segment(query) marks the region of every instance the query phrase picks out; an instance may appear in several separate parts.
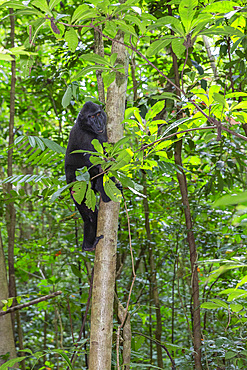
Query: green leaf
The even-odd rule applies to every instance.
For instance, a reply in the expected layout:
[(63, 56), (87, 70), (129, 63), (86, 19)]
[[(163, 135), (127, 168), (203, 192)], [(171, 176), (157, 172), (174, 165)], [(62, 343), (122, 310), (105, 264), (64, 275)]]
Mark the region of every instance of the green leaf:
[(70, 186), (66, 185), (62, 187), (52, 194), (50, 201), (52, 203), (60, 196), (63, 191), (69, 187)]
[(235, 7), (239, 7), (239, 4), (235, 2), (231, 1), (217, 1), (212, 4), (208, 5), (202, 10), (204, 12), (217, 13), (227, 13), (235, 9), (233, 8)]
[(111, 154), (112, 157), (113, 155), (114, 154), (115, 154), (120, 147), (122, 145), (128, 142), (129, 140), (129, 138), (127, 137), (123, 137), (123, 138), (118, 141), (118, 142), (114, 144)]
[[(213, 97), (215, 93), (219, 93), (219, 92), (221, 88), (220, 86), (216, 85), (212, 85), (209, 90), (208, 96), (209, 94), (209, 99), (208, 104), (211, 105), (213, 103), (214, 99)], [(204, 93), (205, 95), (205, 92)]]
[(51, 17), (52, 15), (52, 14), (47, 4), (46, 0), (36, 0), (32, 1), (31, 5), (36, 7), (43, 11), (43, 12), (48, 13)]
[(87, 74), (93, 71), (100, 70), (98, 69), (103, 70), (109, 70), (109, 67), (105, 67), (96, 65), (97, 66), (90, 66), (85, 68), (72, 77), (72, 80), (76, 80), (80, 79), (83, 75)]
[(227, 303), (226, 303), (223, 301), (219, 299), (215, 299), (217, 298), (211, 300), (213, 301), (213, 302), (219, 305), (219, 307), (221, 307), (227, 309), (228, 309), (228, 307)]
[(84, 60), (99, 64), (106, 65), (110, 67), (113, 67), (113, 65), (106, 59), (97, 54), (85, 54), (80, 57), (81, 58)]
[(228, 309), (228, 305), (224, 302), (218, 299), (213, 299), (212, 302), (205, 302), (201, 304), (201, 308), (212, 309), (223, 308)]
[(245, 96), (247, 96), (247, 93), (243, 92), (232, 92), (234, 93), (229, 93), (225, 95), (226, 100), (227, 99), (236, 97), (234, 98), (237, 98), (243, 96), (247, 97)]
[(44, 13), (41, 12), (33, 8), (34, 9), (29, 8), (27, 9), (19, 10), (15, 12), (15, 15), (36, 15), (40, 17), (44, 17)]
[(132, 158), (134, 153), (130, 150), (132, 149), (126, 148), (128, 149), (123, 149), (120, 153), (116, 161), (112, 166), (110, 170), (114, 170), (115, 171), (123, 167), (130, 162)]
[(237, 194), (229, 194), (222, 197), (215, 201), (212, 206), (215, 208), (215, 207), (232, 205), (239, 204), (247, 202), (247, 191)]
[(65, 353), (64, 350), (57, 349), (53, 349), (52, 352), (54, 352), (60, 354), (64, 359), (70, 369), (70, 370), (74, 370), (73, 369), (71, 362), (69, 358)]
[(117, 21), (117, 23), (119, 27), (120, 30), (124, 31), (124, 33), (128, 36), (129, 34), (133, 36), (138, 39), (138, 36), (136, 32), (135, 33), (135, 28), (129, 24), (124, 23), (126, 22), (121, 21)]
[(5, 8), (5, 7), (17, 9), (24, 9), (22, 8), (26, 9), (28, 7), (26, 6), (20, 1), (7, 1), (0, 5), (0, 8)]
[(112, 53), (114, 54), (111, 54), (110, 58), (110, 62), (113, 67), (115, 63), (118, 55), (117, 53)]
[(116, 77), (116, 72), (112, 71), (110, 72), (103, 72), (102, 77), (103, 77), (103, 81), (106, 89), (107, 88), (108, 88), (115, 79)]
[[(180, 20), (174, 17), (170, 16), (166, 16), (159, 19), (152, 25), (148, 27), (149, 30), (156, 29), (157, 29), (157, 27), (165, 26), (170, 29), (174, 31), (177, 34), (184, 37), (185, 35), (183, 27)], [(168, 38), (172, 39), (175, 37), (170, 37)]]
[(120, 201), (122, 197), (121, 191), (116, 187), (116, 185), (108, 176), (104, 175), (103, 179), (104, 189), (106, 193), (110, 198), (112, 200), (115, 202), (120, 202)]
[(240, 286), (245, 285), (243, 284), (247, 283), (247, 274), (246, 277), (245, 275), (237, 285), (236, 288), (238, 288)]
[(66, 150), (65, 148), (56, 143), (49, 139), (45, 138), (41, 138), (41, 139), (45, 144), (48, 148), (58, 153), (60, 153), (65, 154)]
[(45, 146), (41, 139), (38, 137), (34, 136), (34, 138), (39, 148), (43, 151), (45, 150)]
[(68, 44), (68, 48), (73, 52), (74, 52), (78, 44), (78, 37), (76, 31), (75, 32), (74, 28), (70, 28), (69, 30), (65, 32), (65, 40)]
[(218, 309), (219, 307), (219, 305), (215, 303), (211, 302), (206, 302), (201, 304), (201, 308), (210, 309)]
[(103, 152), (103, 148), (101, 144), (98, 139), (93, 139), (92, 142), (91, 142), (96, 151), (97, 152), (103, 154), (104, 150)]
[(171, 43), (172, 39), (170, 38), (167, 39), (163, 39), (155, 41), (149, 46), (146, 52), (147, 57), (149, 57), (156, 54), (160, 51), (162, 50)]
[(72, 190), (73, 194), (72, 195), (75, 200), (78, 204), (81, 204), (85, 196), (86, 191), (87, 187), (87, 183), (84, 181), (77, 181), (73, 186)]
[(226, 351), (225, 358), (227, 360), (228, 360), (237, 356), (239, 354), (237, 352), (229, 351), (227, 353)]
[(15, 60), (13, 59), (15, 58), (10, 57), (12, 56), (8, 54), (4, 54), (0, 53), (0, 60), (11, 61)]
[(72, 263), (71, 268), (72, 272), (76, 277), (81, 278), (83, 276), (79, 269), (73, 264)]
[(179, 5), (179, 14), (181, 18), (181, 20), (184, 26), (187, 35), (191, 30), (191, 24), (193, 19), (196, 12), (196, 8), (198, 3), (198, 0), (182, 0)]
[(78, 6), (74, 12), (72, 16), (71, 22), (73, 23), (75, 20), (79, 19), (81, 15), (85, 13), (87, 11), (91, 10), (91, 9), (88, 5), (84, 4), (83, 4), (79, 6)]
[(147, 121), (150, 120), (156, 116), (159, 112), (161, 112), (165, 105), (165, 101), (160, 101), (158, 102), (151, 107), (147, 113), (145, 117), (146, 122)]
[(233, 107), (232, 108), (231, 110), (234, 111), (232, 110), (241, 109), (247, 109), (247, 101), (243, 101)]
[(230, 307), (233, 312), (240, 312), (243, 308), (244, 307), (240, 304), (236, 303), (232, 303), (231, 305), (230, 303)]
[(28, 136), (29, 144), (30, 142), (31, 147), (36, 147), (36, 142), (34, 137), (32, 136)]
[(62, 104), (63, 108), (65, 108), (69, 105), (72, 98), (72, 90), (71, 86), (68, 86), (64, 95), (62, 99)]
[(60, 0), (51, 0), (49, 3), (49, 9), (51, 10), (57, 6), (60, 2)]
[(24, 356), (20, 357), (9, 360), (2, 365), (0, 366), (0, 370), (8, 370), (10, 368), (14, 367), (15, 364), (22, 361), (22, 360), (26, 359), (27, 356)]
[(182, 57), (186, 49), (184, 45), (183, 46), (184, 40), (183, 38), (178, 38), (173, 40), (172, 41), (172, 49), (173, 51), (179, 59)]
[(95, 193), (94, 192), (91, 188), (91, 183), (89, 182), (86, 194), (86, 201), (85, 203), (88, 208), (93, 210), (94, 211), (95, 211), (96, 201)]
[(81, 4), (83, 5), (78, 6), (73, 14), (72, 19), (72, 23), (78, 23), (80, 20), (97, 16), (97, 14), (96, 9), (94, 9), (91, 7), (85, 4)]
[(214, 92), (213, 97), (215, 100), (216, 101), (221, 105), (224, 107), (228, 104), (227, 103), (223, 95), (219, 93), (215, 93)]
[(204, 30), (200, 32), (200, 34), (205, 35), (216, 36), (214, 35), (227, 36), (233, 36), (235, 35), (239, 37), (243, 37), (244, 35), (239, 29), (229, 26), (222, 26), (216, 27), (218, 26), (212, 26), (212, 27), (208, 29), (204, 29)]

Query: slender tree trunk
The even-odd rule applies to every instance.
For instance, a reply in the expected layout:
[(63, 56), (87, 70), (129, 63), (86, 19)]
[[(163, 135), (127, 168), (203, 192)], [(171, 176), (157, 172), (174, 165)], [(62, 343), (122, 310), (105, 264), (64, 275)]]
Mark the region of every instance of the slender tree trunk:
[[(6, 217), (8, 237), (8, 256), (9, 290), (9, 297), (15, 297), (16, 292), (15, 281), (14, 256), (15, 225), (15, 219), (16, 221), (14, 202), (9, 202), (6, 207)], [(15, 93), (16, 71), (16, 64), (15, 59), (11, 63), (11, 80), (10, 103), (10, 107), (9, 130), (9, 139), (8, 162), (8, 167), (7, 171), (8, 177), (12, 176), (13, 156), (14, 130), (15, 103)], [(13, 9), (9, 9), (10, 16), (11, 30), (11, 47), (14, 47), (14, 43), (15, 23), (13, 13)], [(7, 182), (6, 189), (7, 193), (10, 194), (12, 189), (12, 184)], [(14, 328), (14, 311), (11, 315), (13, 330)], [(11, 57), (15, 58), (14, 56)]]
[[(17, 358), (16, 353), (13, 333), (11, 319), (11, 314), (7, 314), (0, 317), (0, 356), (10, 353), (10, 359)], [(1, 302), (2, 300), (6, 300), (8, 297), (8, 287), (6, 270), (4, 254), (2, 240), (1, 231), (0, 229), (0, 311), (3, 305)], [(0, 358), (0, 365), (2, 365), (5, 361)]]
[[(94, 275), (92, 299), (91, 324), (89, 367), (90, 370), (111, 370), (112, 338), (113, 316), (113, 307), (115, 283), (117, 237), (119, 208), (120, 204), (112, 201), (104, 203), (101, 199), (99, 209), (97, 235), (104, 235), (104, 238), (100, 240), (97, 246), (95, 254)], [(117, 53), (117, 58), (116, 63), (124, 64), (126, 75), (117, 73), (115, 81), (109, 87), (107, 93), (106, 111), (108, 118), (107, 130), (109, 143), (115, 143), (123, 136), (123, 131), (121, 123), (124, 118), (125, 103), (127, 83), (128, 57), (125, 47), (113, 41), (112, 48), (112, 53)], [(119, 31), (115, 38), (123, 41), (124, 34)]]
[(162, 347), (158, 343), (161, 343), (162, 331), (162, 323), (160, 307), (157, 279), (156, 276), (156, 268), (152, 249), (151, 240), (151, 234), (149, 218), (149, 207), (147, 195), (146, 175), (143, 173), (144, 185), (143, 192), (146, 197), (143, 200), (144, 209), (145, 217), (145, 227), (147, 235), (147, 239), (149, 255), (149, 260), (151, 275), (150, 283), (151, 283), (152, 300), (153, 300), (155, 306), (156, 322), (156, 326), (155, 337), (158, 342), (156, 345), (158, 366), (162, 369), (163, 368)]
[[(201, 359), (201, 335), (200, 312), (199, 291), (198, 274), (196, 266), (197, 258), (197, 252), (196, 248), (194, 235), (192, 227), (192, 222), (188, 196), (186, 177), (182, 169), (182, 140), (179, 140), (176, 144), (174, 159), (179, 168), (180, 173), (177, 171), (177, 176), (179, 184), (181, 196), (182, 196), (182, 202), (184, 206), (184, 210), (187, 232), (187, 237), (189, 246), (192, 278), (192, 288), (193, 310), (193, 342), (195, 354), (194, 355), (194, 361), (196, 370), (202, 370)], [(175, 53), (171, 50), (173, 61), (173, 65), (175, 78), (175, 82), (176, 86), (180, 87), (180, 80), (177, 59)], [(169, 15), (172, 15), (172, 11), (171, 6), (168, 6), (168, 11)], [(180, 92), (176, 89), (176, 94), (180, 97)]]
[(196, 370), (202, 370), (201, 359), (201, 335), (200, 312), (199, 289), (197, 266), (197, 252), (195, 242), (194, 234), (192, 226), (192, 222), (190, 208), (188, 197), (187, 184), (186, 177), (182, 169), (182, 159), (181, 155), (182, 147), (182, 140), (180, 140), (176, 143), (175, 156), (175, 162), (179, 167), (180, 174), (178, 171), (177, 176), (179, 184), (182, 201), (184, 207), (184, 211), (187, 231), (187, 238), (189, 246), (190, 254), (190, 258), (192, 277), (192, 288), (193, 310), (193, 330), (194, 348), (195, 352), (194, 356), (195, 366)]

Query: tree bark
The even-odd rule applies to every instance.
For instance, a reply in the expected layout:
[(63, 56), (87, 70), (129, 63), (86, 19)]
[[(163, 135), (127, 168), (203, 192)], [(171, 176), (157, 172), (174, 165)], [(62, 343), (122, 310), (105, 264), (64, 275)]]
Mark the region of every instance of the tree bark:
[[(0, 356), (4, 355), (9, 352), (10, 354), (10, 359), (17, 358), (16, 353), (13, 333), (11, 320), (11, 316), (12, 315), (8, 314), (0, 317)], [(8, 287), (6, 270), (4, 254), (1, 233), (0, 229), (0, 309), (2, 309), (3, 304), (1, 302), (2, 300), (6, 300), (8, 297)], [(0, 365), (2, 365), (5, 361), (0, 358)]]
[[(96, 248), (95, 256), (91, 319), (90, 353), (89, 358), (89, 370), (111, 370), (112, 338), (113, 314), (114, 289), (115, 285), (116, 261), (117, 237), (119, 208), (120, 204), (112, 201), (105, 203), (101, 200), (99, 208), (98, 219), (97, 235), (104, 235), (104, 238), (100, 240)], [(112, 53), (118, 53), (116, 64), (120, 63), (124, 65), (126, 73), (125, 75), (117, 73), (115, 81), (109, 86), (107, 93), (106, 111), (108, 118), (107, 130), (108, 136), (108, 142), (114, 143), (121, 139), (123, 134), (123, 130), (120, 124), (124, 118), (126, 90), (127, 85), (128, 56), (124, 46), (113, 41), (112, 48)], [(123, 42), (123, 33), (119, 32), (115, 37)]]
[[(15, 211), (14, 202), (9, 202), (6, 207), (6, 218), (8, 238), (8, 259), (9, 287), (9, 297), (15, 297), (16, 291), (15, 280), (14, 257), (14, 251), (15, 229)], [(15, 93), (16, 71), (16, 66), (15, 57), (11, 56), (15, 59), (11, 62), (11, 80), (10, 103), (9, 131), (9, 139), (8, 162), (8, 166), (7, 171), (8, 177), (12, 176), (13, 156), (14, 130), (15, 103)], [(10, 8), (9, 11), (10, 15), (11, 31), (11, 47), (14, 47), (15, 23), (13, 13), (13, 9)], [(7, 182), (6, 189), (7, 193), (10, 194), (12, 189), (12, 184)], [(11, 315), (13, 330), (14, 328), (14, 312)]]
[(190, 258), (192, 278), (192, 288), (193, 310), (192, 319), (193, 317), (193, 329), (194, 351), (195, 351), (194, 356), (195, 366), (196, 370), (202, 370), (201, 359), (201, 335), (200, 312), (199, 289), (197, 266), (197, 253), (192, 223), (190, 208), (188, 197), (187, 184), (186, 177), (182, 169), (182, 159), (181, 155), (182, 147), (182, 140), (180, 140), (176, 143), (175, 156), (175, 162), (179, 167), (180, 174), (178, 171), (177, 176), (179, 184), (182, 201), (184, 207), (184, 211), (187, 231), (187, 238), (189, 246), (190, 254)]
[[(187, 238), (189, 246), (192, 278), (192, 288), (193, 310), (192, 324), (193, 326), (193, 344), (195, 353), (194, 356), (195, 370), (202, 370), (201, 357), (201, 335), (200, 312), (199, 289), (197, 266), (196, 267), (197, 257), (197, 252), (196, 248), (194, 235), (192, 227), (192, 222), (189, 202), (188, 197), (187, 183), (185, 174), (181, 167), (182, 167), (182, 140), (180, 140), (176, 143), (174, 159), (176, 164), (179, 166), (179, 172), (177, 172), (177, 176), (179, 184), (182, 201), (184, 207), (184, 211), (187, 230)], [(180, 87), (180, 79), (178, 67), (177, 58), (175, 54), (171, 48), (171, 53), (173, 60), (173, 66), (174, 70), (175, 82), (176, 86)], [(172, 11), (171, 6), (168, 6), (168, 12), (172, 17)], [(176, 94), (180, 96), (179, 90), (176, 90)]]

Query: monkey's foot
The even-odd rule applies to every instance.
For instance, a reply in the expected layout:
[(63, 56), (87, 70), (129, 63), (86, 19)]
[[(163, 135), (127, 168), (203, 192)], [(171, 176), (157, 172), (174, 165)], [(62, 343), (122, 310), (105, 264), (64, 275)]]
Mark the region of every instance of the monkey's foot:
[(97, 245), (99, 241), (100, 240), (104, 238), (104, 237), (105, 236), (101, 235), (97, 237), (96, 237), (94, 241), (93, 245), (84, 245), (84, 244), (83, 242), (82, 250), (87, 251), (91, 251), (95, 250)]

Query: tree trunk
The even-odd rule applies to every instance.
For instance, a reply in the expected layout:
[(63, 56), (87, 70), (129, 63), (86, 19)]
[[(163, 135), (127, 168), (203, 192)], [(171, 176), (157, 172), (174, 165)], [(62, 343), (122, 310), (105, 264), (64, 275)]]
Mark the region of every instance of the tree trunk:
[[(10, 354), (10, 359), (16, 358), (16, 355), (14, 339), (11, 320), (11, 314), (7, 314), (0, 317), (0, 356), (4, 355), (9, 352)], [(8, 297), (8, 287), (6, 270), (4, 254), (1, 233), (0, 229), (0, 309), (2, 309), (3, 304), (1, 302), (2, 300), (6, 300)], [(2, 365), (5, 361), (0, 358), (0, 365)]]
[[(15, 280), (14, 257), (14, 251), (15, 229), (15, 211), (14, 202), (9, 202), (6, 207), (6, 218), (8, 237), (8, 263), (9, 271), (8, 269), (9, 277), (9, 297), (15, 297), (16, 291)], [(9, 139), (8, 162), (8, 167), (7, 171), (8, 177), (12, 176), (13, 154), (14, 132), (15, 101), (15, 93), (16, 71), (16, 64), (15, 59), (11, 62), (11, 80), (10, 103), (9, 131)], [(13, 9), (9, 9), (10, 16), (11, 30), (11, 47), (14, 47), (14, 41), (15, 25), (13, 13)], [(12, 189), (12, 184), (7, 182), (6, 190), (9, 195)], [(14, 328), (14, 311), (11, 315), (13, 330)], [(14, 301), (14, 306), (16, 303)], [(15, 58), (14, 56), (11, 57)]]
[[(115, 284), (117, 239), (118, 221), (119, 208), (120, 204), (112, 201), (105, 203), (101, 200), (99, 208), (98, 219), (97, 235), (104, 235), (104, 238), (100, 240), (96, 248), (95, 256), (94, 273), (92, 300), (91, 327), (89, 365), (89, 370), (111, 370), (112, 338), (113, 314), (114, 289)], [(117, 73), (115, 81), (109, 87), (107, 93), (106, 111), (108, 118), (107, 130), (109, 143), (114, 143), (121, 139), (123, 132), (121, 123), (124, 118), (125, 102), (127, 83), (128, 57), (125, 47), (113, 41), (112, 48), (112, 53), (118, 53), (116, 64), (120, 63), (124, 65), (126, 71), (125, 75)], [(115, 38), (123, 42), (123, 33), (119, 32)]]
[(179, 167), (180, 174), (178, 171), (177, 176), (178, 180), (183, 203), (187, 232), (187, 238), (189, 246), (190, 254), (190, 258), (192, 278), (192, 288), (193, 310), (192, 319), (193, 317), (193, 328), (194, 350), (195, 351), (194, 356), (195, 366), (196, 370), (202, 370), (201, 359), (201, 337), (200, 314), (199, 287), (198, 279), (197, 264), (197, 252), (195, 242), (194, 234), (192, 226), (192, 222), (190, 208), (188, 197), (187, 184), (186, 177), (182, 169), (181, 170), (182, 164), (181, 152), (182, 150), (182, 140), (180, 140), (176, 143), (175, 156), (175, 162)]

